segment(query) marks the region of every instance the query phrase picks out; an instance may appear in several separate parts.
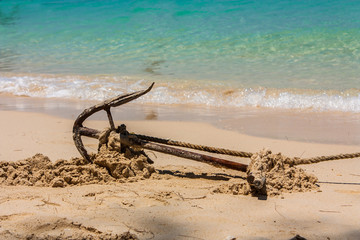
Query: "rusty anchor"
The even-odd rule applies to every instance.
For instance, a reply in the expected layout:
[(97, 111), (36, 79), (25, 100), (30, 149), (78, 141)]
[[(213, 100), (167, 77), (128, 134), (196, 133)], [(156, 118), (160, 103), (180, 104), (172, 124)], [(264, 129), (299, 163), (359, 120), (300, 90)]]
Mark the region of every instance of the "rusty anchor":
[(156, 151), (180, 157), (203, 162), (213, 165), (246, 172), (248, 165), (231, 161), (216, 157), (205, 155), (201, 153), (193, 152), (186, 150), (168, 146), (169, 145), (178, 146), (216, 153), (225, 154), (243, 157), (251, 157), (251, 153), (240, 152), (231, 150), (214, 148), (200, 145), (189, 144), (170, 140), (129, 133), (126, 129), (126, 125), (122, 125), (116, 128), (114, 122), (111, 112), (111, 107), (117, 107), (134, 100), (144, 95), (150, 91), (154, 85), (153, 82), (148, 88), (144, 90), (118, 96), (86, 109), (78, 116), (73, 125), (73, 139), (76, 147), (83, 158), (90, 162), (92, 161), (82, 141), (82, 136), (99, 139), (102, 131), (86, 127), (83, 124), (86, 119), (95, 113), (104, 110), (107, 114), (108, 119), (111, 131), (115, 131), (118, 135), (117, 140), (121, 146), (122, 150), (124, 146), (131, 147), (138, 147), (145, 149)]
[[(82, 141), (82, 136), (98, 139), (100, 144), (103, 140), (104, 132), (109, 135), (114, 135), (113, 140), (120, 152), (125, 153), (127, 149), (134, 152), (132, 149), (146, 149), (160, 152), (180, 157), (203, 162), (220, 167), (238, 170), (247, 173), (246, 179), (254, 193), (266, 194), (266, 180), (265, 173), (266, 171), (260, 163), (262, 161), (262, 157), (257, 156), (252, 153), (212, 147), (153, 137), (128, 132), (125, 125), (115, 126), (111, 112), (111, 107), (117, 107), (134, 100), (148, 93), (154, 87), (154, 82), (148, 88), (144, 90), (118, 96), (86, 109), (78, 116), (73, 125), (73, 139), (76, 147), (83, 158), (89, 162), (93, 162)], [(334, 155), (326, 156), (320, 156), (309, 158), (288, 158), (286, 163), (291, 165), (310, 164), (325, 161), (360, 157), (360, 152)], [(101, 131), (83, 126), (83, 124), (86, 119), (95, 113), (104, 110), (107, 114), (110, 126), (109, 130)], [(192, 152), (187, 150), (177, 148), (175, 147), (187, 148), (219, 154), (229, 155), (252, 159), (250, 165), (248, 165), (211, 156), (196, 152)], [(149, 164), (153, 162), (148, 158)], [(145, 152), (141, 150), (142, 153), (147, 156)]]

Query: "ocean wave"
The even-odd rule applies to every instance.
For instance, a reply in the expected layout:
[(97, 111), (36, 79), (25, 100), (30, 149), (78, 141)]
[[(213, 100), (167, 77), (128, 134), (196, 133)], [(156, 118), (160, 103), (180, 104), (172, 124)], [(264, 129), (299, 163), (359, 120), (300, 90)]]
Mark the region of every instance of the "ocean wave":
[[(352, 89), (345, 91), (287, 89), (253, 88), (244, 88), (232, 86), (221, 82), (177, 81), (166, 81), (162, 80), (157, 82), (153, 90), (148, 94), (137, 100), (137, 102), (149, 104), (173, 104), (196, 105), (212, 107), (249, 107), (277, 109), (320, 111), (321, 112), (332, 111), (360, 113), (360, 89)], [(142, 80), (124, 76), (72, 76), (50, 75), (18, 75), (2, 74), (0, 77), (0, 93), (8, 93), (18, 96), (40, 97), (47, 98), (55, 98), (102, 101), (106, 99), (117, 95), (140, 90), (146, 88), (152, 81)]]

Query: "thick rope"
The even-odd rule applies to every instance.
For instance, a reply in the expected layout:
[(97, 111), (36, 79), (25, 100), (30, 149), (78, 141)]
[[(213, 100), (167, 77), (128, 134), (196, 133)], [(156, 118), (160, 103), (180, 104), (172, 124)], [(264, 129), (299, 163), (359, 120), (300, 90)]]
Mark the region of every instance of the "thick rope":
[[(250, 158), (254, 154), (249, 152), (238, 151), (221, 148), (212, 147), (201, 145), (193, 144), (185, 142), (171, 140), (169, 139), (165, 139), (143, 135), (137, 134), (132, 134), (140, 139), (153, 142), (169, 145), (194, 149), (213, 153), (220, 154), (235, 156), (246, 158)], [(296, 157), (288, 159), (288, 163), (293, 165), (310, 164), (326, 161), (357, 158), (360, 157), (360, 152), (356, 153), (332, 155), (328, 156), (321, 156), (310, 158), (300, 158)], [(100, 135), (99, 142), (99, 146), (107, 141), (112, 130), (106, 128)]]
[(207, 146), (193, 144), (179, 141), (175, 141), (167, 139), (158, 138), (144, 135), (134, 134), (134, 135), (140, 139), (164, 144), (169, 145), (182, 147), (194, 149), (213, 153), (222, 154), (241, 157), (248, 158), (250, 158), (253, 154), (254, 153), (240, 151), (236, 151), (227, 149), (211, 147)]
[(342, 154), (326, 156), (322, 156), (310, 158), (293, 158), (292, 160), (294, 165), (307, 164), (317, 163), (319, 162), (335, 160), (346, 159), (356, 158), (360, 157), (360, 152), (356, 153), (348, 154)]

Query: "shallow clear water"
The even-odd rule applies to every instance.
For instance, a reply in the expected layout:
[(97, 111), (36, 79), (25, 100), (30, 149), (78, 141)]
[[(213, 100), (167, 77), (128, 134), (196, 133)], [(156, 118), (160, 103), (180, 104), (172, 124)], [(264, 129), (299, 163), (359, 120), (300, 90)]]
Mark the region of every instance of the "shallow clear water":
[(20, 95), (101, 100), (119, 93), (140, 89), (152, 81), (157, 81), (155, 90), (143, 99), (144, 103), (195, 104), (211, 106), (260, 107), (287, 109), (306, 109), (328, 111), (360, 112), (360, 2), (347, 0), (341, 1), (284, 1), (277, 0), (261, 1), (169, 1), (99, 1), (61, 0), (55, 1), (35, 0), (31, 1), (1, 0), (0, 5), (0, 91)]

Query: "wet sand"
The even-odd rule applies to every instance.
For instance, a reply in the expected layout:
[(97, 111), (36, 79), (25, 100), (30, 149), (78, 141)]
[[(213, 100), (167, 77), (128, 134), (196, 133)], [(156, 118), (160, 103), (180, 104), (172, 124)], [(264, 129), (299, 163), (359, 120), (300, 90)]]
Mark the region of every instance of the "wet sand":
[[(202, 122), (211, 124), (219, 128), (238, 132), (242, 134), (267, 138), (308, 142), (325, 143), (349, 145), (360, 145), (360, 113), (332, 112), (319, 112), (310, 110), (279, 110), (260, 108), (256, 109), (252, 108), (216, 108), (212, 107), (206, 108), (193, 105), (166, 105), (140, 104), (135, 101), (116, 108), (112, 108), (112, 112), (115, 120), (122, 121), (155, 120), (161, 121)], [(11, 95), (0, 94), (0, 110), (34, 112), (43, 113), (67, 119), (74, 120), (82, 110), (99, 102), (93, 101), (78, 101), (74, 100), (43, 98), (15, 97)], [(92, 120), (107, 120), (106, 114), (102, 112), (91, 117)]]

